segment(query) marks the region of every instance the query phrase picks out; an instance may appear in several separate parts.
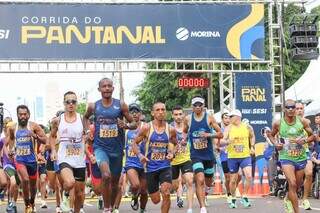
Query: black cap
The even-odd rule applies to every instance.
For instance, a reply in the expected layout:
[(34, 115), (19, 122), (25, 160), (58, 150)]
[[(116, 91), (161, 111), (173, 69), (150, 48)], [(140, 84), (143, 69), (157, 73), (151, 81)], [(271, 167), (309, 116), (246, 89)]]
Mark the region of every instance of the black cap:
[(131, 110), (135, 109), (140, 112), (141, 112), (141, 109), (139, 105), (135, 103), (133, 103), (129, 105), (129, 111), (133, 111)]

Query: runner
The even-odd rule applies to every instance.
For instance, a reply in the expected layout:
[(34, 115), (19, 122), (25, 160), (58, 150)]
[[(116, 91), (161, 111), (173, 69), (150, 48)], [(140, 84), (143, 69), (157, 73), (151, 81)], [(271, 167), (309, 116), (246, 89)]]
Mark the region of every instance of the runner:
[[(201, 210), (199, 211), (202, 213), (206, 213), (207, 211), (205, 205), (205, 185), (209, 187), (212, 186), (214, 170), (213, 167), (216, 162), (215, 157), (213, 151), (213, 143), (212, 138), (222, 138), (222, 134), (220, 128), (216, 122), (213, 116), (209, 115), (204, 109), (204, 99), (199, 96), (195, 96), (192, 100), (192, 104), (193, 110), (192, 114), (185, 117), (184, 122), (184, 133), (188, 133), (188, 138), (190, 142), (190, 150), (191, 158), (193, 166), (193, 171), (195, 175), (196, 194), (198, 199)], [(212, 133), (212, 127), (215, 131), (215, 133)]]
[(247, 197), (250, 187), (252, 179), (252, 161), (250, 155), (254, 153), (255, 137), (254, 132), (251, 126), (247, 124), (241, 122), (242, 113), (238, 110), (235, 110), (230, 113), (231, 122), (229, 126), (224, 130), (224, 137), (221, 143), (223, 144), (227, 144), (228, 156), (227, 162), (230, 173), (230, 192), (232, 196), (232, 201), (229, 205), (230, 208), (236, 208), (236, 196), (235, 194), (238, 183), (239, 173), (239, 168), (241, 168), (245, 176), (245, 183), (244, 190), (241, 201), (244, 207), (250, 207), (251, 204)]
[[(139, 209), (139, 202), (138, 200), (140, 195), (140, 213), (146, 212), (145, 211), (148, 198), (147, 189), (146, 175), (144, 171), (144, 168), (139, 159), (134, 153), (132, 149), (132, 142), (138, 133), (141, 128), (144, 124), (144, 123), (140, 121), (141, 115), (141, 110), (139, 105), (134, 103), (129, 105), (129, 111), (137, 125), (138, 128), (134, 130), (128, 130), (126, 133), (126, 143), (125, 147), (126, 153), (126, 162), (124, 168), (128, 179), (130, 183), (132, 196), (131, 205), (132, 209), (136, 211)], [(140, 145), (140, 152), (144, 154), (145, 142), (141, 142)]]
[[(74, 212), (79, 213), (82, 206), (83, 206), (85, 194), (84, 192), (85, 184), (85, 171), (86, 167), (85, 162), (84, 143), (83, 138), (83, 126), (80, 114), (76, 113), (77, 103), (77, 97), (75, 93), (71, 91), (69, 91), (64, 94), (64, 99), (65, 113), (61, 114), (60, 117), (54, 118), (51, 123), (52, 129), (50, 134), (51, 154), (51, 161), (57, 161), (61, 178), (63, 180), (64, 200), (61, 206), (63, 212), (70, 210), (69, 201), (69, 193), (74, 188), (75, 197), (74, 202)], [(58, 154), (55, 150), (57, 136), (57, 132), (59, 135), (59, 147)]]
[[(178, 189), (182, 181), (179, 181), (180, 177), (184, 178), (183, 179), (187, 186), (187, 192), (188, 208), (187, 213), (192, 213), (193, 199), (193, 180), (192, 163), (190, 157), (190, 148), (189, 144), (185, 140), (186, 136), (183, 136), (183, 124), (184, 114), (182, 106), (175, 106), (172, 111), (172, 115), (174, 120), (172, 125), (175, 129), (177, 133), (177, 144), (175, 152), (175, 156), (171, 163), (172, 167), (172, 171), (173, 187), (177, 192), (177, 205), (179, 208), (183, 207), (182, 192), (182, 186)], [(180, 170), (182, 175), (180, 176)]]
[[(7, 209), (6, 207), (7, 212), (11, 212), (15, 213), (17, 212), (17, 208), (16, 204), (18, 196), (18, 186), (20, 182), (16, 169), (14, 162), (14, 157), (15, 153), (14, 150), (9, 150), (8, 147), (8, 142), (7, 144), (3, 138), (3, 140), (5, 143), (3, 147), (2, 157), (3, 163), (3, 168), (6, 175), (6, 180), (8, 176), (8, 180), (9, 182), (8, 185), (8, 190), (9, 188), (8, 195), (8, 202)], [(7, 131), (10, 125), (15, 125), (10, 117), (6, 117), (4, 120), (4, 132), (5, 136), (8, 136)]]
[[(46, 160), (47, 162), (46, 167), (48, 179), (48, 184), (51, 190), (52, 190), (55, 192), (56, 204), (56, 213), (62, 213), (62, 211), (60, 207), (61, 198), (62, 194), (61, 186), (59, 181), (58, 176), (59, 171), (58, 166), (56, 161), (52, 161), (51, 158), (51, 146), (49, 142), (46, 147), (47, 152), (46, 156)], [(55, 150), (57, 152), (59, 148), (59, 142), (57, 137), (56, 141)], [(58, 111), (55, 116), (56, 117), (60, 117), (60, 115), (64, 113), (64, 111)], [(52, 128), (50, 125), (50, 133)]]
[[(289, 188), (288, 194), (285, 200), (285, 207), (287, 212), (292, 212), (299, 213), (298, 199), (297, 195), (297, 191), (303, 183), (304, 169), (307, 163), (307, 158), (306, 151), (304, 147), (304, 143), (310, 143), (314, 140), (314, 136), (307, 120), (296, 115), (296, 101), (289, 99), (285, 101), (284, 117), (277, 121), (273, 124), (272, 131), (269, 137), (271, 141), (279, 151), (279, 159), (281, 164), (282, 170), (284, 173), (288, 182)], [(280, 139), (279, 143), (275, 138), (275, 135), (279, 134)], [(308, 135), (308, 137), (305, 136), (305, 131)]]
[[(4, 190), (6, 189), (7, 185), (7, 179), (5, 173), (3, 169), (3, 165), (1, 160), (0, 162), (0, 195), (3, 195), (4, 197)], [(0, 157), (2, 157), (2, 154), (1, 154), (3, 151), (2, 152), (4, 145), (5, 147), (5, 138), (0, 138), (0, 152)], [(3, 125), (1, 122), (0, 126), (4, 126), (4, 133), (6, 134), (6, 130), (5, 125)], [(1, 135), (1, 131), (0, 133)], [(2, 123), (2, 120), (1, 121)]]
[[(141, 163), (146, 164), (146, 175), (148, 192), (153, 203), (158, 204), (161, 200), (162, 196), (161, 212), (165, 213), (169, 212), (171, 202), (170, 199), (170, 191), (172, 184), (172, 173), (170, 164), (170, 160), (172, 160), (174, 151), (174, 146), (176, 143), (176, 131), (165, 121), (166, 117), (166, 112), (165, 103), (158, 102), (153, 105), (151, 113), (154, 119), (149, 123), (143, 126), (132, 143), (134, 153), (139, 157)], [(146, 139), (146, 146), (145, 155), (140, 152), (139, 144)], [(159, 184), (160, 186), (160, 192), (159, 189)]]
[(38, 124), (34, 122), (29, 121), (30, 115), (30, 111), (26, 105), (19, 105), (17, 108), (18, 126), (9, 126), (9, 133), (6, 139), (9, 145), (9, 150), (16, 149), (16, 154), (15, 158), (16, 166), (19, 176), (21, 179), (24, 200), (25, 206), (25, 213), (30, 213), (35, 212), (35, 202), (34, 202), (36, 194), (37, 170), (37, 162), (35, 150), (36, 150), (37, 142), (46, 144), (47, 138), (44, 132)]
[[(303, 208), (306, 210), (312, 210), (311, 205), (308, 199), (308, 198), (310, 194), (312, 185), (313, 177), (313, 164), (311, 160), (311, 154), (308, 143), (307, 145), (306, 143), (305, 146), (307, 157), (307, 162), (306, 166), (304, 170), (305, 174), (304, 182), (304, 186), (302, 202)], [(300, 118), (304, 118), (304, 104), (300, 102), (297, 102), (296, 105), (296, 115), (300, 117)], [(305, 119), (307, 120), (309, 125), (311, 123), (309, 119)]]
[[(99, 81), (99, 92), (101, 93), (102, 99), (94, 103), (90, 103), (84, 116), (84, 121), (86, 133), (90, 132), (89, 128), (90, 124), (89, 117), (94, 114), (95, 132), (93, 146), (95, 156), (102, 175), (102, 192), (104, 204), (104, 213), (107, 213), (112, 211), (118, 189), (118, 184), (122, 168), (122, 163), (124, 143), (124, 128), (131, 129), (136, 128), (136, 124), (133, 122), (133, 118), (129, 114), (128, 106), (123, 102), (117, 99), (112, 98), (112, 94), (114, 90), (112, 79), (104, 78)], [(122, 121), (123, 117), (125, 117), (127, 121), (132, 123), (127, 124)]]
[[(46, 199), (46, 188), (47, 180), (46, 162), (45, 155), (46, 145), (44, 144), (40, 144), (42, 145), (38, 146), (37, 154), (38, 172), (39, 177), (38, 180), (38, 189), (40, 193), (41, 199), (41, 203), (40, 208), (47, 208)], [(45, 132), (45, 128), (44, 126), (40, 124), (40, 126)]]
[(90, 171), (91, 179), (92, 184), (94, 193), (98, 196), (98, 208), (99, 210), (103, 210), (103, 200), (101, 194), (101, 173), (96, 161), (96, 158), (95, 158), (92, 146), (92, 142), (94, 138), (94, 124), (91, 124), (89, 130), (90, 128), (90, 132), (88, 136), (89, 140), (86, 141), (86, 148), (85, 152), (89, 159), (89, 167)]
[[(219, 140), (218, 143), (217, 141), (219, 147), (220, 159), (222, 166), (225, 179), (225, 181), (224, 183), (226, 188), (227, 194), (227, 202), (230, 204), (232, 202), (232, 198), (230, 190), (230, 172), (228, 166), (228, 158), (226, 146), (225, 144), (220, 144)], [(229, 127), (230, 122), (230, 118), (229, 113), (223, 113), (221, 116), (221, 123), (220, 128), (221, 126), (221, 130), (223, 133), (228, 125)]]

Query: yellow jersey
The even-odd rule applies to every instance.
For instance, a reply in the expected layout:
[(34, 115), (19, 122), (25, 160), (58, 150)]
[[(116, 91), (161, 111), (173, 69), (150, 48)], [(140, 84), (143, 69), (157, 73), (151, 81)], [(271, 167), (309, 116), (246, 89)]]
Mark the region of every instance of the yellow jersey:
[(186, 162), (191, 160), (190, 157), (190, 148), (189, 143), (183, 144), (181, 144), (182, 138), (182, 137), (184, 133), (176, 131), (177, 133), (177, 144), (175, 148), (176, 148), (175, 156), (172, 161), (171, 164), (172, 165), (179, 165)]
[(243, 158), (250, 157), (250, 152), (249, 141), (250, 133), (247, 125), (243, 123), (242, 123), (238, 126), (231, 124), (230, 123), (229, 136), (230, 143), (227, 148), (228, 152), (228, 158)]

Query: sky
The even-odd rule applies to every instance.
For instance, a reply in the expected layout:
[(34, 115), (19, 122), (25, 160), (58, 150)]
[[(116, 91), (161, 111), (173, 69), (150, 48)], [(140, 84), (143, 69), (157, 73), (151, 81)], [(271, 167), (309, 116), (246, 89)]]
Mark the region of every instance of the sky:
[[(15, 115), (15, 110), (17, 103), (17, 97), (20, 97), (24, 99), (31, 100), (36, 96), (46, 96), (46, 85), (49, 83), (54, 83), (58, 85), (58, 89), (57, 93), (61, 95), (61, 103), (63, 99), (62, 95), (67, 91), (71, 90), (77, 93), (78, 97), (86, 91), (89, 91), (88, 100), (89, 102), (93, 102), (97, 100), (101, 97), (97, 89), (99, 80), (103, 77), (112, 77), (111, 73), (103, 74), (74, 74), (76, 73), (68, 74), (21, 74), (0, 74), (0, 102), (4, 103), (5, 112), (5, 116)], [(123, 73), (123, 82), (125, 98), (125, 101), (128, 105), (137, 99), (132, 95), (132, 92), (138, 85), (142, 83), (144, 74), (142, 73)], [(114, 80), (115, 91), (114, 92), (114, 97), (119, 98), (119, 78), (116, 73)]]

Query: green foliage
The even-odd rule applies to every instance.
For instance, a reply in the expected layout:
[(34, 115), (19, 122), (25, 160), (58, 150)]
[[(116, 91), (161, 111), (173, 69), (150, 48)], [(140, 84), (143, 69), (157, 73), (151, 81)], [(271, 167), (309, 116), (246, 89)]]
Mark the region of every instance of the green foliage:
[(83, 116), (86, 110), (86, 103), (84, 102), (80, 102), (82, 103), (78, 103), (77, 110), (76, 110), (79, 114)]

